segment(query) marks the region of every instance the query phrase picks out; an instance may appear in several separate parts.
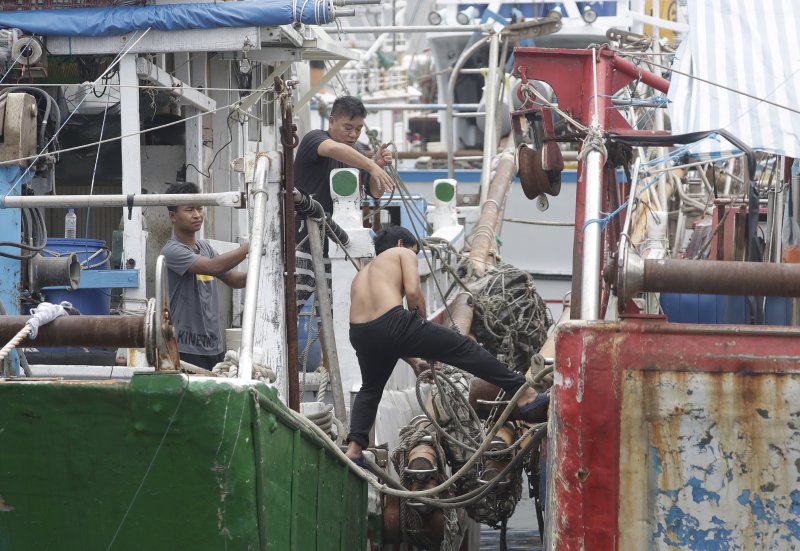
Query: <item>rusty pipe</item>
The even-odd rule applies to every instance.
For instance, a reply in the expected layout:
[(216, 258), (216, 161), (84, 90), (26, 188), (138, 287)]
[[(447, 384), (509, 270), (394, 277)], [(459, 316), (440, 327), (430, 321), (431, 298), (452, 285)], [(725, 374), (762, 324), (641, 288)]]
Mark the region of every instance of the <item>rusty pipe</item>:
[(491, 250), (496, 246), (496, 230), (498, 223), (498, 219), (502, 219), (506, 199), (510, 190), (510, 185), (514, 178), (516, 171), (513, 152), (506, 151), (497, 156), (498, 164), (495, 175), (490, 184), (486, 199), (481, 206), (480, 216), (473, 232), (473, 237), (470, 252), (470, 262), (475, 273), (480, 276), (484, 275)]
[(460, 292), (456, 297), (452, 304), (451, 311), (451, 321), (461, 334), (469, 335), (471, 328), (474, 312), (472, 304), (472, 298), (470, 294), (466, 292)]
[[(36, 340), (25, 339), (20, 343), (19, 348), (61, 346), (84, 347), (145, 348), (145, 316), (82, 316), (60, 317), (40, 327)], [(8, 342), (22, 329), (30, 318), (26, 316), (0, 316), (0, 342)]]
[(641, 66), (635, 65), (630, 61), (617, 55), (614, 58), (614, 67), (621, 72), (636, 79), (639, 79), (643, 83), (663, 93), (668, 93), (670, 81), (646, 69)]
[(626, 302), (638, 292), (663, 292), (755, 296), (800, 297), (800, 264), (766, 264), (758, 262), (746, 262), (678, 259), (642, 260), (636, 253), (629, 251), (618, 274), (618, 288), (620, 295)]
[[(293, 122), (291, 94), (283, 94), (281, 98), (283, 116), (280, 131), (283, 148), (284, 186), (284, 206), (283, 213), (285, 248), (284, 295), (286, 322), (287, 356), (288, 404), (293, 411), (300, 411), (298, 336), (297, 325), (298, 318), (295, 273), (296, 262), (294, 176), (294, 157), (293, 150), (298, 144), (297, 127)], [(276, 92), (280, 92), (286, 85), (278, 76), (274, 81)]]

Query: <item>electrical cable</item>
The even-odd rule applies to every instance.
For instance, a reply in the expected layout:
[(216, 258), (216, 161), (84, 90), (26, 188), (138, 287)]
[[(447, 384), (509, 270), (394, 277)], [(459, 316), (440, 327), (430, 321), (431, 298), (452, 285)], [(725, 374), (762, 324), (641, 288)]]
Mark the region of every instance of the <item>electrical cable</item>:
[(193, 164), (188, 162), (186, 165), (187, 170), (190, 166), (192, 168), (199, 174), (206, 178), (211, 178), (210, 170), (217, 158), (220, 153), (232, 143), (233, 139), (231, 123), (233, 119), (232, 114), (227, 117), (226, 122), (227, 127), (229, 131), (229, 138), (228, 142), (218, 148), (218, 149), (214, 154), (206, 169), (208, 173), (202, 171)]

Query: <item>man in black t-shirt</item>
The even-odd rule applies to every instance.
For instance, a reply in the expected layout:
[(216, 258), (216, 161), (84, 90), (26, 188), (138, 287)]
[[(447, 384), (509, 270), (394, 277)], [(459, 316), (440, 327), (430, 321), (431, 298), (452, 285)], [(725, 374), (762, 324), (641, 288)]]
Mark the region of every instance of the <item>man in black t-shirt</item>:
[[(332, 105), (328, 131), (313, 130), (305, 135), (298, 146), (294, 163), (294, 186), (305, 194), (312, 195), (320, 203), (326, 213), (332, 213), (333, 203), (330, 193), (329, 180), (331, 170), (341, 168), (356, 168), (360, 170), (362, 193), (368, 191), (373, 198), (380, 198), (384, 193), (393, 190), (393, 181), (384, 170), (392, 161), (392, 155), (385, 145), (381, 146), (374, 161), (364, 154), (364, 148), (358, 141), (362, 131), (367, 113), (361, 100), (352, 96), (341, 96)], [(304, 242), (296, 251), (296, 263), (297, 308), (299, 312), (316, 287), (307, 235), (307, 228), (304, 218), (295, 217), (296, 243)], [(330, 289), (331, 269), (326, 238), (324, 242), (325, 270)]]

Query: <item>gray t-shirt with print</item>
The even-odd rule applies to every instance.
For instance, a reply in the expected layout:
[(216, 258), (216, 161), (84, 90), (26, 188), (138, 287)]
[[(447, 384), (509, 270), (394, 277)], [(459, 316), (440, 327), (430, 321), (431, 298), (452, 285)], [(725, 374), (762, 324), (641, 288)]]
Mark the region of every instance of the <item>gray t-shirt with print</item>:
[(213, 259), (218, 253), (204, 240), (197, 240), (198, 249), (194, 250), (173, 235), (162, 248), (161, 253), (165, 258), (168, 268), (168, 277), (170, 293), (170, 306), (179, 352), (201, 355), (214, 355), (224, 352), (220, 331), (218, 292), (214, 276), (189, 273), (188, 269), (201, 255)]

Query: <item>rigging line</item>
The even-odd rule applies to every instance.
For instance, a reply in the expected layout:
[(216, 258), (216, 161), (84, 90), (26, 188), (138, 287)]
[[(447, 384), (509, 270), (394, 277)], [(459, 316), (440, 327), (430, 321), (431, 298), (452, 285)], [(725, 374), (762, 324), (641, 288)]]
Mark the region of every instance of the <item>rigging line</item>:
[[(709, 80), (680, 71), (668, 66), (658, 64), (650, 60), (648, 63), (669, 71), (713, 86), (718, 87), (743, 96), (787, 110), (794, 113), (800, 114), (800, 110), (765, 99), (765, 98), (756, 96)], [(792, 73), (773, 90), (774, 92), (795, 75), (800, 69), (799, 67)], [(618, 50), (611, 50), (623, 56), (636, 58), (635, 54), (628, 54)]]
[[(54, 142), (60, 132), (66, 125), (76, 112), (78, 107), (84, 102), (87, 96), (84, 97), (77, 106), (63, 122), (60, 127), (56, 130), (51, 138), (38, 154), (32, 157), (33, 160), (26, 169), (16, 180), (6, 194), (6, 196), (13, 192), (16, 187), (28, 173), (35, 164), (35, 161), (39, 158), (46, 152), (48, 147)], [(92, 84), (95, 84), (108, 74), (114, 66), (118, 64), (125, 55), (140, 42), (149, 31), (149, 26), (136, 40), (131, 42), (124, 51), (120, 51), (105, 70)]]
[[(101, 145), (99, 143), (98, 145), (91, 180), (89, 195), (93, 195), (94, 185), (95, 185), (97, 169), (99, 162), (99, 158)], [(109, 92), (106, 96), (106, 105), (103, 113), (103, 117), (99, 136), (102, 141), (111, 97)], [(85, 231), (85, 238), (88, 239), (91, 206), (87, 208)], [(108, 86), (106, 84), (104, 91), (105, 92)]]
[(106, 551), (109, 551), (115, 542), (139, 494), (145, 483), (170, 430), (176, 419), (184, 398), (187, 392), (189, 384), (189, 380), (188, 376), (183, 376), (186, 378), (186, 382), (174, 411), (170, 417), (169, 422), (139, 485), (136, 490), (108, 546)]

